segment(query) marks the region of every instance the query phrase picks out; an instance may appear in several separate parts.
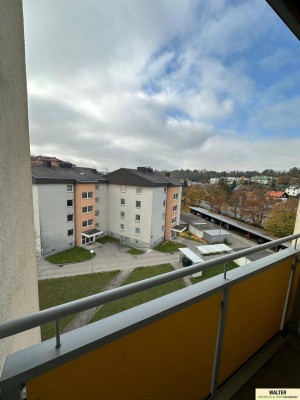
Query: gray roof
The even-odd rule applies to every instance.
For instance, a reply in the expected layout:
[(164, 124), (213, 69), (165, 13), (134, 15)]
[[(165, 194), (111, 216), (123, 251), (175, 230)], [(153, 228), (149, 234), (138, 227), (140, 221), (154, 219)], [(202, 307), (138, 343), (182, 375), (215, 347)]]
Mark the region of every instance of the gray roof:
[(182, 186), (182, 183), (178, 180), (174, 178), (165, 176), (159, 173), (147, 171), (145, 172), (135, 169), (121, 168), (106, 175), (109, 183), (116, 184), (122, 184), (124, 185), (152, 187), (155, 186)]
[(66, 167), (54, 167), (56, 166), (48, 167), (43, 165), (39, 165), (31, 164), (32, 174), (32, 179), (33, 183), (65, 183), (88, 182), (94, 182), (103, 183), (107, 182), (106, 177), (95, 169), (80, 167), (74, 167), (70, 168)]
[(215, 229), (217, 230), (204, 230), (203, 233), (205, 233), (213, 237), (218, 236), (223, 236), (230, 235), (228, 231), (220, 229)]

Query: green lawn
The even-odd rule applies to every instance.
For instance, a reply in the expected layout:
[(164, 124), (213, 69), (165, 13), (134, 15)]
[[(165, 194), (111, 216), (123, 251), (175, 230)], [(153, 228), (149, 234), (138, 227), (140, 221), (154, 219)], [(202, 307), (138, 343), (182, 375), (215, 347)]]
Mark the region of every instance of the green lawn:
[(155, 247), (154, 249), (161, 252), (169, 252), (178, 251), (179, 248), (187, 247), (184, 244), (170, 241), (164, 241)]
[[(52, 279), (42, 280), (38, 282), (39, 294), (40, 310), (46, 309), (58, 305), (100, 292), (105, 288), (108, 284), (120, 271), (112, 271), (110, 272), (106, 272), (82, 275)], [(55, 322), (46, 324), (41, 327), (42, 339), (43, 340), (49, 339), (55, 335)], [(60, 322), (61, 330), (63, 330), (74, 317), (74, 315), (62, 319)]]
[[(94, 322), (143, 303), (185, 287), (184, 283), (182, 279), (178, 279), (178, 280), (167, 283), (126, 297), (104, 305), (101, 308), (93, 317), (90, 321), (90, 323)], [(124, 282), (122, 286), (125, 285), (142, 280), (168, 272), (173, 271), (173, 268), (171, 264), (163, 264), (158, 266), (148, 267), (140, 267), (135, 269)]]
[(139, 249), (134, 248), (130, 248), (127, 252), (128, 254), (135, 255), (139, 255), (144, 253), (144, 251)]
[[(193, 278), (191, 276), (191, 279), (193, 283), (197, 283), (201, 281), (203, 281), (207, 279), (222, 273), (224, 272), (224, 264), (223, 264), (216, 266), (204, 271), (203, 272), (201, 277)], [(232, 261), (229, 261), (227, 265), (227, 271), (228, 271), (236, 268), (240, 266)]]
[[(90, 260), (92, 256), (90, 252), (90, 251), (80, 247), (75, 247), (73, 248), (65, 251), (46, 257), (47, 261), (53, 264), (61, 264), (74, 263), (83, 261)], [(95, 255), (95, 253), (93, 253), (93, 258)]]
[(98, 239), (95, 240), (98, 242), (104, 244), (108, 242), (119, 243), (120, 243), (120, 240), (116, 238), (109, 236), (106, 236), (102, 237)]

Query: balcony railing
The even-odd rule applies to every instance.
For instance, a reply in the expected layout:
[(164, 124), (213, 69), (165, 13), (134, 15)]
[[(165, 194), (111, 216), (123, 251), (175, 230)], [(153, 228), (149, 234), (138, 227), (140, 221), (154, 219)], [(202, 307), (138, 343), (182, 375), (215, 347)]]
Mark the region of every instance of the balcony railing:
[[(56, 323), (56, 338), (13, 354), (8, 357), (0, 382), (3, 400), (17, 399), (23, 386), (27, 388), (28, 399), (62, 399), (66, 398), (79, 399), (90, 398), (113, 399), (199, 399), (216, 395), (221, 385), (270, 340), (282, 331), (292, 314), (299, 270), (297, 266), (297, 241), (300, 233), (185, 268), (35, 313), (0, 325), (0, 340), (50, 322)], [(110, 317), (61, 336), (59, 330), (59, 319), (77, 313), (210, 268), (224, 263), (224, 273)], [(239, 268), (227, 272), (227, 263), (265, 249), (273, 248), (295, 239), (295, 244), (291, 247)]]

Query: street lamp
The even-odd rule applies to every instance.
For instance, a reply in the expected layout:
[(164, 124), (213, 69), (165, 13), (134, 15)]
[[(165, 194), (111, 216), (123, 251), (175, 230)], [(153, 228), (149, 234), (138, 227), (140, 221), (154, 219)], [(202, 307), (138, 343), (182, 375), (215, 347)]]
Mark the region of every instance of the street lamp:
[(93, 256), (94, 250), (90, 250), (91, 257), (92, 267), (92, 275), (93, 273)]

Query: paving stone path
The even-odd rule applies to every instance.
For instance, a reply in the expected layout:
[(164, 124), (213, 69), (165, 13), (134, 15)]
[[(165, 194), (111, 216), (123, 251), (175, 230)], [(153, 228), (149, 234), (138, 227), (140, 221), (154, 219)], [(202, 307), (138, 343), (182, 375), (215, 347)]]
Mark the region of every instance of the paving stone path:
[[(63, 331), (62, 333), (65, 333), (81, 327), (87, 324), (93, 316), (102, 306), (102, 305), (81, 312), (75, 317)], [(130, 274), (131, 273), (133, 269), (127, 269), (120, 271), (120, 272), (105, 288), (102, 292), (110, 290), (119, 287)]]

